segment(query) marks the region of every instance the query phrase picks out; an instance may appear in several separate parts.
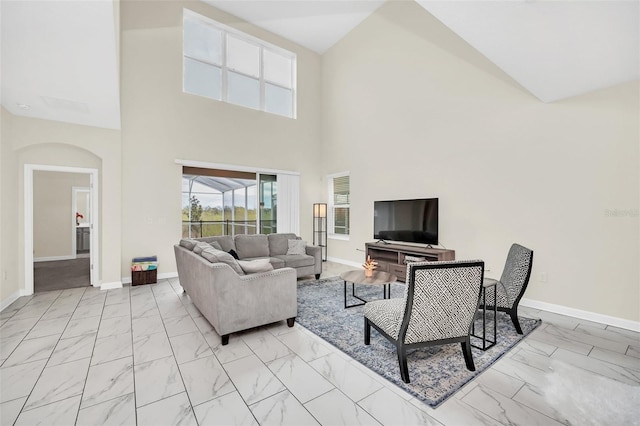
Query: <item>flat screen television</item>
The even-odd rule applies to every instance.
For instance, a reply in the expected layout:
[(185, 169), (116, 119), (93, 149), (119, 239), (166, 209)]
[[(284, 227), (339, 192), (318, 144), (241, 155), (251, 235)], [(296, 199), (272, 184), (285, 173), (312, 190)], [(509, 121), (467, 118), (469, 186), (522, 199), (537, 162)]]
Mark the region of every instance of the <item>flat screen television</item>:
[(374, 239), (385, 240), (404, 242), (419, 243), (434, 245), (438, 245), (438, 198), (431, 198), (427, 199), (374, 201)]

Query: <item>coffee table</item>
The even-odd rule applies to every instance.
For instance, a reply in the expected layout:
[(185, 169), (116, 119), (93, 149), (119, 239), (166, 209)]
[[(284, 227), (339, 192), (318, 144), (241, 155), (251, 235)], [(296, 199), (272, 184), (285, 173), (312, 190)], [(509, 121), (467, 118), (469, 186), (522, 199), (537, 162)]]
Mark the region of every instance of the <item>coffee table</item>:
[[(364, 305), (368, 300), (363, 299), (355, 294), (355, 284), (366, 285), (379, 285), (383, 286), (383, 299), (389, 299), (391, 294), (390, 284), (396, 281), (397, 279), (396, 275), (381, 271), (374, 271), (371, 277), (365, 277), (365, 270), (352, 270), (340, 274), (340, 278), (344, 280), (344, 309)], [(351, 283), (352, 289), (352, 296), (362, 302), (350, 305), (347, 305), (347, 283)]]

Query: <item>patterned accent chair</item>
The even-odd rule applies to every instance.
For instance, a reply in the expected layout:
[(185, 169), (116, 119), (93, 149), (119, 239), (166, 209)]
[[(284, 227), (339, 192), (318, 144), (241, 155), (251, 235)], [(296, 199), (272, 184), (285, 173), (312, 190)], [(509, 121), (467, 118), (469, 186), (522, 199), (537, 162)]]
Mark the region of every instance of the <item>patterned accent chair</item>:
[(403, 297), (369, 302), (364, 306), (364, 345), (370, 345), (371, 326), (384, 337), (395, 343), (402, 381), (410, 383), (407, 363), (406, 350), (414, 348), (460, 342), (467, 369), (475, 372), (470, 343), (471, 326), (477, 310), (484, 271), (484, 262), (477, 260), (471, 261), (449, 261), (412, 263), (408, 265), (406, 281), (407, 286)]
[[(527, 287), (530, 278), (533, 260), (533, 251), (518, 244), (514, 243), (510, 248), (501, 278), (496, 282), (497, 302), (497, 310), (504, 312), (510, 315), (511, 319), (518, 334), (523, 334), (518, 318), (517, 312), (519, 303)], [(493, 292), (487, 292), (487, 308), (493, 308), (494, 304), (493, 297)], [(492, 280), (490, 277), (485, 280)]]

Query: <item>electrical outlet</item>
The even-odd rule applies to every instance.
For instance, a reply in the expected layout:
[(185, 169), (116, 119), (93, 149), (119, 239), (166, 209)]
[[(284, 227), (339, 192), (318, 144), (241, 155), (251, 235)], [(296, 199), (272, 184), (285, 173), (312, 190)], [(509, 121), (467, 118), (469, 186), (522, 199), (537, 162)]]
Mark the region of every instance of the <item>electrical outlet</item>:
[(3, 280), (7, 280), (7, 272), (6, 270), (2, 272), (2, 274)]
[(547, 281), (548, 283), (548, 274), (546, 272), (542, 272), (540, 275), (540, 282), (546, 283)]

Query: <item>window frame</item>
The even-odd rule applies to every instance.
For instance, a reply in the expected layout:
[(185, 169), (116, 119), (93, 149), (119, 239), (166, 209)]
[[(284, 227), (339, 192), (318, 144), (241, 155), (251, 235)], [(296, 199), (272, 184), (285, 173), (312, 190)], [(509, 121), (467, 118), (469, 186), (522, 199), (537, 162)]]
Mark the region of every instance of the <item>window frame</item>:
[[(328, 206), (327, 210), (328, 238), (347, 241), (350, 239), (351, 227), (351, 209), (350, 205), (351, 193), (351, 189), (350, 172), (341, 172), (327, 175), (328, 187)], [(340, 178), (343, 177), (349, 177), (349, 203), (335, 205), (334, 188), (334, 182), (336, 178)], [(335, 233), (335, 208), (344, 208), (348, 209), (349, 215), (349, 219), (348, 234), (339, 234)]]
[[(183, 12), (182, 27), (183, 33), (182, 54), (183, 60), (182, 89), (183, 93), (204, 97), (242, 107), (261, 111), (287, 118), (297, 119), (297, 54), (260, 39), (185, 8)], [(184, 25), (187, 18), (197, 20), (221, 32), (221, 63), (219, 64), (188, 55), (185, 50)], [(186, 63), (187, 59), (220, 69), (221, 75), (220, 80), (220, 99), (215, 98), (185, 90)], [(227, 61), (228, 35), (259, 48), (259, 73), (258, 77), (228, 67)], [(259, 85), (259, 93), (258, 108), (231, 102), (228, 101), (229, 79), (229, 72), (258, 81)], [(291, 64), (291, 88), (278, 83), (265, 78), (264, 53), (265, 49), (271, 53), (282, 56), (290, 60)], [(291, 91), (291, 116), (266, 110), (266, 89), (267, 83), (278, 88)]]

